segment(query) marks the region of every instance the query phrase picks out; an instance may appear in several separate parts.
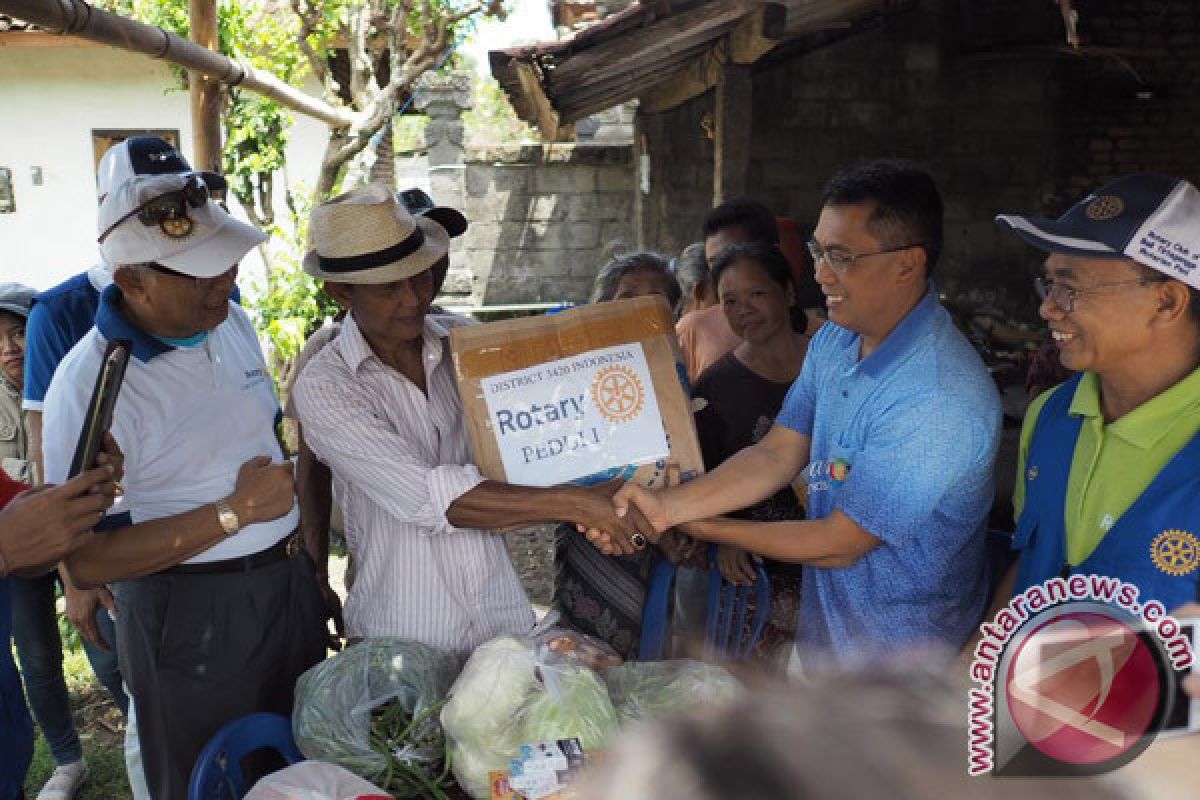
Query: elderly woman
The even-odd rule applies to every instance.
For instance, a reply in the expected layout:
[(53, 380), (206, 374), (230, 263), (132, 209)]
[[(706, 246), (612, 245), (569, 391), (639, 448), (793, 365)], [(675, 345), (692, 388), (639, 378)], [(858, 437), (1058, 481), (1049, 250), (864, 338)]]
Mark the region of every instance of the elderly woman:
[[(640, 639), (642, 609), (652, 563), (652, 548), (630, 556), (605, 556), (578, 533), (573, 526), (560, 525), (556, 531), (554, 605), (566, 625), (607, 642), (625, 658), (635, 657)], [(654, 253), (640, 252), (615, 257), (602, 267), (596, 278), (592, 302), (605, 302), (657, 294), (665, 298), (672, 309), (679, 302), (682, 293), (664, 258)], [(673, 554), (674, 540), (666, 536), (659, 544)]]
[[(693, 392), (696, 424), (706, 467), (712, 469), (743, 448), (756, 443), (770, 429), (788, 391), (800, 371), (808, 343), (805, 314), (795, 308), (795, 289), (791, 267), (777, 246), (763, 243), (736, 244), (723, 251), (713, 263), (712, 278), (720, 304), (732, 330), (743, 342), (706, 369), (697, 380)], [(772, 605), (768, 625), (755, 653), (759, 658), (785, 668), (794, 636), (799, 598), (801, 566), (767, 560), (766, 569), (771, 582)], [(729, 516), (756, 521), (774, 521), (805, 518), (797, 493), (789, 486), (763, 501)], [(717, 565), (726, 579), (737, 584), (753, 582), (755, 575), (752, 555), (724, 544), (717, 549)]]

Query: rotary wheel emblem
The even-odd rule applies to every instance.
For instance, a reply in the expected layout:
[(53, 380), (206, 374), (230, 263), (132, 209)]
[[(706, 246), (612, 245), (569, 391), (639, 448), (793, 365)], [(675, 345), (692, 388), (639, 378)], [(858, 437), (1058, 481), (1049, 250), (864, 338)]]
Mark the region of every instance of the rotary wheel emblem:
[(614, 365), (599, 370), (593, 379), (592, 388), (593, 401), (602, 415), (610, 422), (619, 423), (628, 422), (639, 414), (645, 402), (645, 391), (641, 381), (634, 371), (624, 366)]
[(1085, 213), (1088, 218), (1097, 221), (1104, 221), (1112, 219), (1120, 215), (1125, 210), (1125, 204), (1120, 197), (1113, 195), (1103, 195), (1095, 198), (1086, 208)]
[(189, 237), (194, 229), (194, 224), (190, 217), (185, 215), (180, 217), (168, 217), (161, 220), (159, 227), (166, 236), (172, 239), (181, 239)]
[(1193, 572), (1200, 563), (1200, 542), (1194, 534), (1180, 530), (1167, 530), (1156, 536), (1150, 545), (1152, 561), (1157, 568), (1168, 575), (1182, 576)]

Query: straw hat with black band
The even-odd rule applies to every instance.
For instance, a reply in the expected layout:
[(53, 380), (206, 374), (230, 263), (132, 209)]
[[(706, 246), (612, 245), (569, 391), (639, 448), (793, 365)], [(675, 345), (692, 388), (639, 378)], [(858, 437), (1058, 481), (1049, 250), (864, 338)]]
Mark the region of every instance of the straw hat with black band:
[(330, 282), (364, 284), (388, 283), (409, 278), (431, 268), (448, 254), (449, 236), (443, 227), (427, 216), (414, 216), (400, 203), (392, 190), (384, 185), (372, 184), (352, 190), (323, 203), (313, 210), (310, 221), (309, 237), (311, 249), (303, 258), (303, 268), (310, 276)]

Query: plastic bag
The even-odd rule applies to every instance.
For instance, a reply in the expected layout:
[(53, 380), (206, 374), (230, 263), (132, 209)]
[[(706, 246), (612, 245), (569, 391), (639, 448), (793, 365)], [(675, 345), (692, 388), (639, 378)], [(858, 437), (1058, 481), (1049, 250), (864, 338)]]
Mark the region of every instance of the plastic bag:
[(618, 718), (604, 682), (597, 673), (583, 666), (571, 664), (552, 666), (542, 664), (541, 671), (544, 688), (525, 708), (522, 715), (522, 741), (528, 743), (551, 741), (559, 739), (578, 738), (585, 751), (606, 748), (617, 730)]
[[(419, 642), (383, 638), (366, 640), (309, 669), (297, 682), (293, 714), (293, 732), (297, 745), (306, 757), (337, 764), (403, 798), (425, 796), (419, 780), (401, 780), (404, 770), (418, 769), (431, 780), (437, 780), (445, 756), (444, 739), (438, 713), (455, 672), (454, 658)], [(386, 718), (397, 728), (408, 728), (403, 745), (385, 744), (379, 735), (380, 722)]]
[[(527, 637), (500, 636), (474, 650), (451, 690), (442, 714), (452, 768), (460, 786), (478, 800), (487, 800), (491, 794), (489, 771), (507, 772), (522, 744), (581, 735), (584, 746), (607, 740), (617, 720), (602, 683), (588, 665), (606, 666), (620, 662), (620, 657), (607, 644), (588, 636), (553, 626), (552, 619)], [(564, 731), (551, 736), (541, 736), (541, 731)], [(576, 705), (584, 709), (578, 715)]]
[(615, 649), (598, 638), (569, 629), (551, 626), (535, 630), (532, 637), (538, 662), (545, 665), (574, 664), (599, 672), (622, 663), (622, 659)]
[(622, 726), (641, 719), (660, 719), (696, 706), (723, 702), (737, 697), (743, 690), (742, 684), (725, 669), (693, 660), (669, 660), (652, 662), (629, 662), (605, 671), (604, 678)]
[(244, 796), (244, 800), (369, 800), (385, 800), (391, 796), (383, 790), (339, 766), (318, 761), (303, 761), (265, 776)]

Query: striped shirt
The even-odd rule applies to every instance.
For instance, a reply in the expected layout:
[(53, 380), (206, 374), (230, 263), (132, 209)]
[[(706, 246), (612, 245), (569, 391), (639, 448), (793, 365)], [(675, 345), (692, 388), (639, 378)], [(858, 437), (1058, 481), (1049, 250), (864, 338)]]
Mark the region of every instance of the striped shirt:
[(344, 608), (348, 637), (391, 636), (412, 639), (464, 656), (480, 644), (503, 633), (525, 634), (533, 625), (532, 610), (501, 536), (485, 530), (456, 528), (446, 518), (446, 508), (484, 479), (472, 460), (463, 409), (457, 391), (448, 339), (448, 330), (471, 321), (448, 315), (428, 315), (424, 326), (422, 354), (429, 396), (376, 356), (350, 314), (339, 335), (310, 361), (295, 385), (295, 402), (306, 440), (315, 455), (332, 469), (335, 496), (345, 512), (347, 543), (357, 562), (357, 574)]

